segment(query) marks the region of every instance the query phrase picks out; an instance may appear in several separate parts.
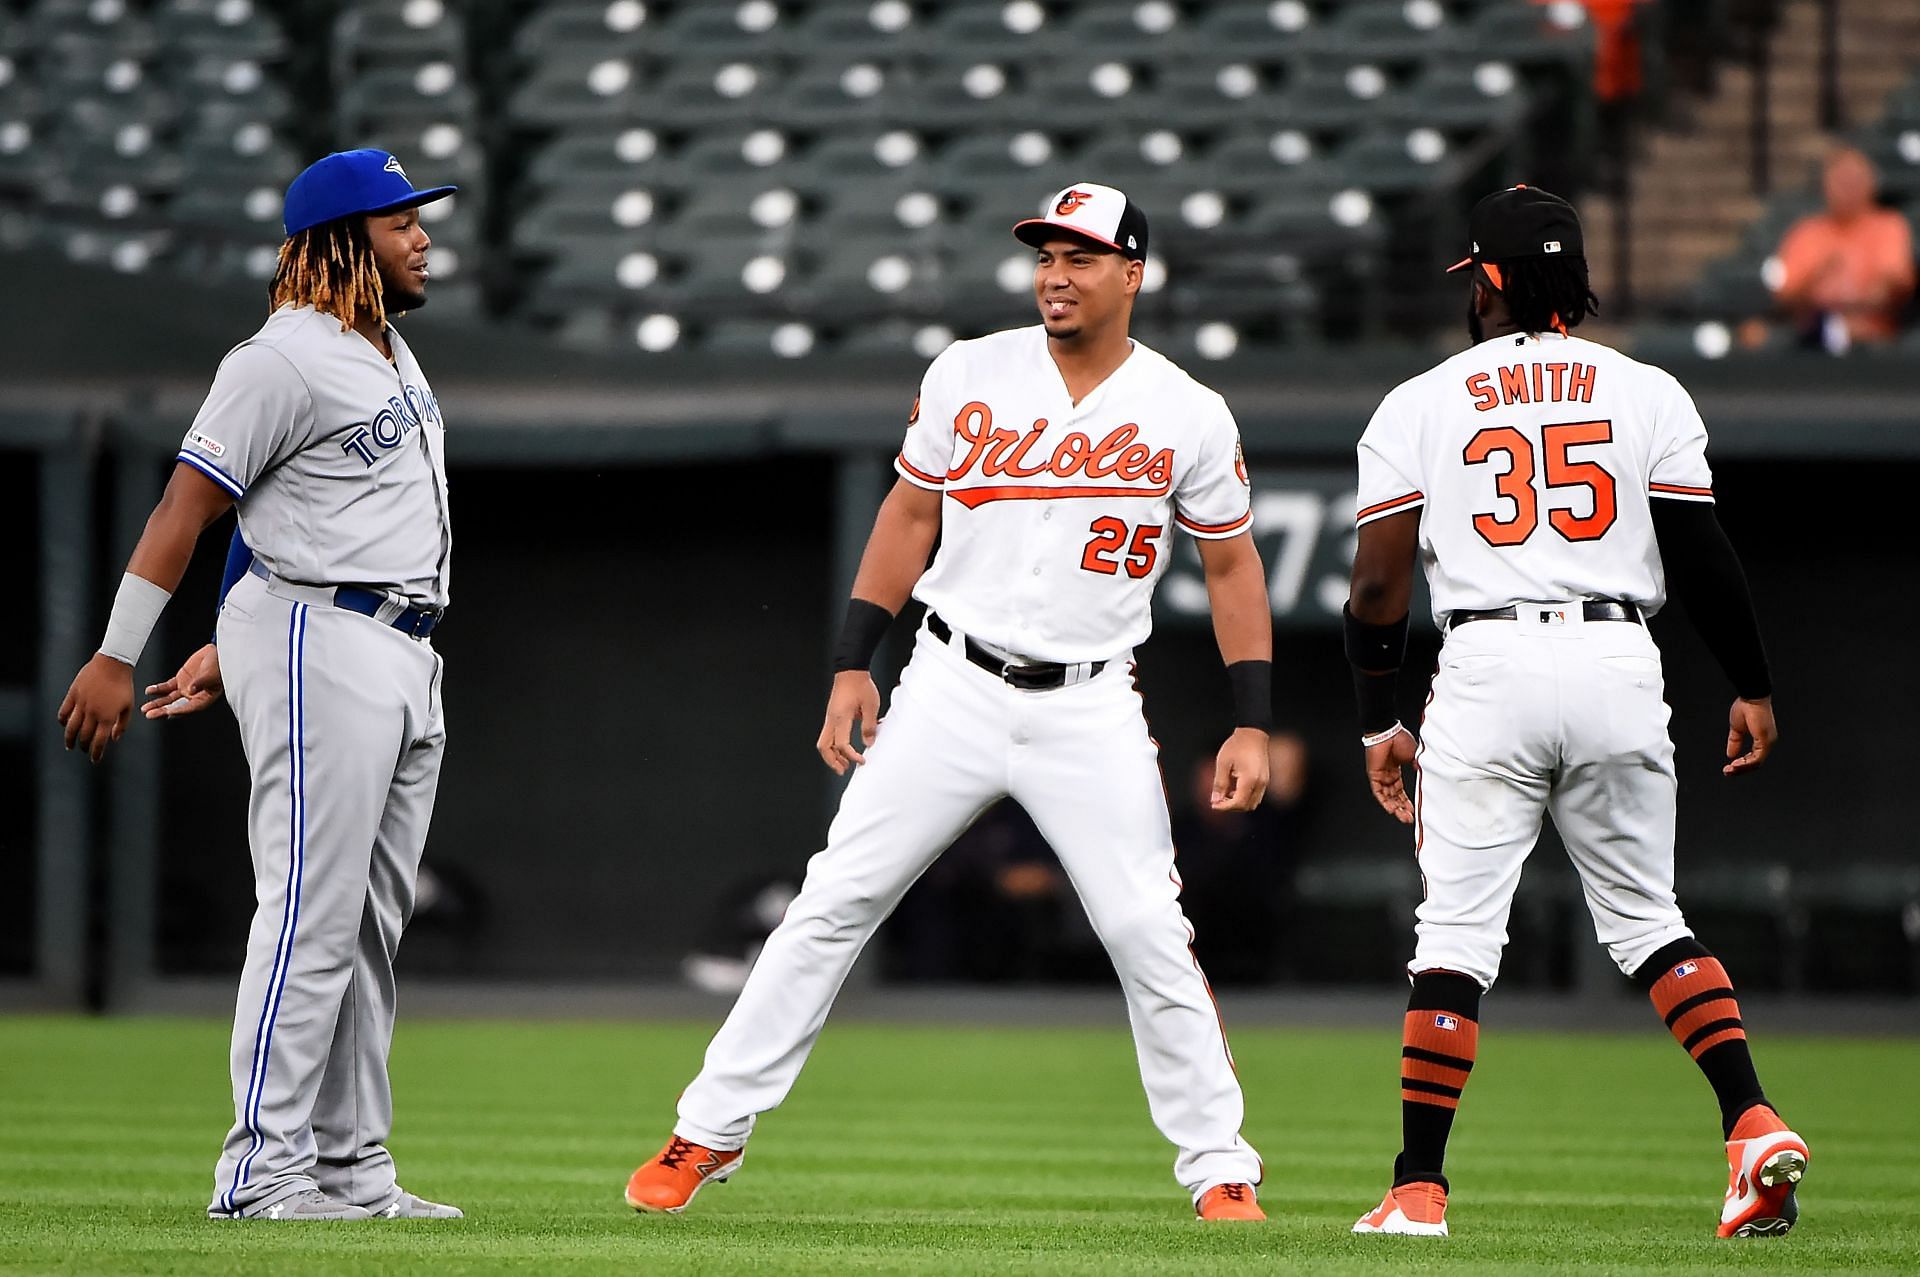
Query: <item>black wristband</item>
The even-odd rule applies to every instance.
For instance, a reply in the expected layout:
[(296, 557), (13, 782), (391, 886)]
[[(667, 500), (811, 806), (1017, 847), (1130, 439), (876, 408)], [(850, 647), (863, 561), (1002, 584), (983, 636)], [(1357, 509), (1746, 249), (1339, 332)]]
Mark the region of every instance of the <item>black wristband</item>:
[(1399, 719), (1395, 706), (1398, 670), (1405, 658), (1410, 616), (1404, 616), (1396, 622), (1383, 625), (1363, 622), (1353, 616), (1349, 605), (1343, 605), (1344, 647), (1352, 669), (1353, 683), (1362, 736), (1375, 735), (1392, 727)]
[(1398, 621), (1382, 625), (1362, 622), (1351, 613), (1350, 602), (1343, 605), (1342, 614), (1345, 650), (1349, 661), (1356, 669), (1375, 673), (1396, 671), (1404, 662), (1409, 630), (1410, 614), (1402, 616)]
[(834, 648), (832, 658), (832, 673), (868, 670), (880, 642), (894, 619), (894, 615), (878, 604), (857, 597), (850, 599), (842, 629)]
[(1271, 734), (1274, 725), (1272, 707), (1272, 662), (1268, 660), (1242, 660), (1230, 664), (1225, 668), (1231, 685), (1236, 727), (1252, 728)]
[(1359, 724), (1362, 736), (1373, 736), (1387, 730), (1400, 720), (1395, 707), (1398, 671), (1378, 672), (1363, 671), (1357, 668), (1352, 669), (1353, 684), (1359, 712)]

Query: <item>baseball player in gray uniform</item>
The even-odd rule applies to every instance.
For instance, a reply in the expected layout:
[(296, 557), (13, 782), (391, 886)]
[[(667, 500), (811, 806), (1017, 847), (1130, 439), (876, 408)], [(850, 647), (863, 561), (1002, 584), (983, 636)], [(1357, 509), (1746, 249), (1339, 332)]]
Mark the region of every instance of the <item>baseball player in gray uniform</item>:
[(205, 528), (234, 504), (248, 554), (234, 556), (215, 637), (170, 680), (151, 686), (147, 717), (178, 716), (226, 695), (237, 719), (251, 774), (249, 833), (257, 901), (236, 1008), (230, 1060), (235, 1117), (216, 1168), (211, 1217), (238, 1219), (460, 1218), (460, 1210), (422, 1200), (398, 1186), (387, 1143), (392, 1111), (387, 1066), (395, 1011), (394, 954), (410, 914), (444, 749), (440, 659), (428, 640), (447, 604), (450, 539), (441, 410), (411, 351), (386, 318), (424, 303), (429, 241), (416, 210), (455, 188), (416, 189), (391, 154), (359, 149), (327, 156), (298, 175), (286, 194), (284, 243), (265, 325), (226, 356), (178, 454), (178, 463), (124, 574), (100, 650), (78, 674), (59, 712), (68, 743), (98, 759), (125, 732), (133, 704), (132, 669)]

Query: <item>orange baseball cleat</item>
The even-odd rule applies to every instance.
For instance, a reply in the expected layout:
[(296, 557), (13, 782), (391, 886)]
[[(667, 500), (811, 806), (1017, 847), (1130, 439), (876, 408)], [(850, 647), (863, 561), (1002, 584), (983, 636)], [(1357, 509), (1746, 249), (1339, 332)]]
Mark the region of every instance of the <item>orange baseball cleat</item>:
[(1726, 1147), (1729, 1166), (1729, 1183), (1717, 1232), (1721, 1238), (1775, 1236), (1786, 1234), (1797, 1221), (1799, 1215), (1795, 1189), (1810, 1161), (1807, 1146), (1770, 1108), (1758, 1104), (1741, 1116)]
[(709, 1182), (724, 1182), (739, 1168), (744, 1156), (743, 1150), (716, 1150), (692, 1143), (675, 1135), (659, 1154), (634, 1172), (625, 1190), (625, 1201), (637, 1211), (659, 1213), (681, 1213), (700, 1189)]
[(1352, 1231), (1357, 1234), (1384, 1234), (1446, 1237), (1449, 1233), (1446, 1221), (1447, 1191), (1441, 1184), (1427, 1181), (1417, 1181), (1393, 1187), (1378, 1207), (1354, 1223)]
[(1264, 1221), (1266, 1216), (1258, 1204), (1253, 1186), (1245, 1183), (1226, 1183), (1207, 1189), (1196, 1204), (1196, 1217), (1203, 1221)]

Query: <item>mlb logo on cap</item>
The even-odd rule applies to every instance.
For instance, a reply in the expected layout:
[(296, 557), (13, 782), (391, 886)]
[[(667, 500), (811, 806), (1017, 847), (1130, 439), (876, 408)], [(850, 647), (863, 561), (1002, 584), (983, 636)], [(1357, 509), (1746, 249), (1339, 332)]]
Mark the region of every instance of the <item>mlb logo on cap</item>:
[(1055, 193), (1042, 206), (1040, 216), (1021, 221), (1012, 228), (1016, 238), (1037, 249), (1062, 230), (1112, 249), (1132, 260), (1145, 261), (1147, 254), (1148, 231), (1146, 215), (1116, 188), (1092, 183), (1076, 183)]
[(1444, 1014), (1436, 1014), (1433, 1025), (1437, 1028), (1448, 1031), (1456, 1031), (1459, 1026), (1459, 1021), (1455, 1016)]
[(1698, 969), (1698, 963), (1689, 960), (1674, 967), (1672, 974), (1677, 978), (1683, 978), (1695, 973)]

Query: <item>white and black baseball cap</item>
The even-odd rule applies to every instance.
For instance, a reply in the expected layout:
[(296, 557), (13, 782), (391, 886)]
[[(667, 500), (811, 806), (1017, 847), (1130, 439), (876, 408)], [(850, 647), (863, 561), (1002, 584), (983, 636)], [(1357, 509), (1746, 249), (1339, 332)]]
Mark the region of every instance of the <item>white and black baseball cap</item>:
[(1146, 261), (1149, 230), (1145, 214), (1115, 187), (1090, 183), (1078, 183), (1059, 190), (1041, 206), (1041, 215), (1016, 223), (1011, 232), (1022, 242), (1037, 248), (1062, 230), (1113, 249), (1132, 260)]

